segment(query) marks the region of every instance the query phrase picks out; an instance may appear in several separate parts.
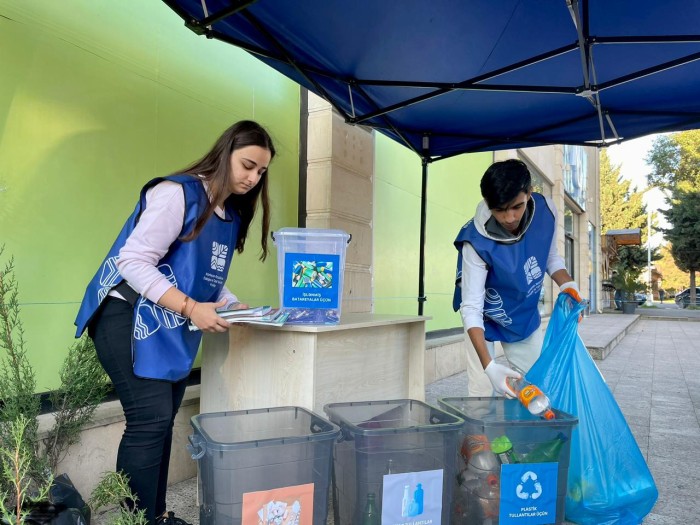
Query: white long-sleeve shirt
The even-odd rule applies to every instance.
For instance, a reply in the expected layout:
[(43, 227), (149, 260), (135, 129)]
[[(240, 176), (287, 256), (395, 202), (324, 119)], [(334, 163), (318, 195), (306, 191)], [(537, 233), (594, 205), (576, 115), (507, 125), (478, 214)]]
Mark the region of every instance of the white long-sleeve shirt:
[[(485, 286), (488, 270), (486, 263), (480, 258), (470, 243), (465, 242), (462, 246), (462, 260), (461, 301), (460, 310), (465, 330), (474, 327), (484, 329), (483, 312), (485, 293)], [(565, 268), (565, 262), (558, 252), (556, 245), (556, 235), (553, 235), (546, 264), (546, 272), (550, 276), (557, 271)], [(485, 223), (492, 216), (485, 202), (481, 201), (478, 206), (474, 218), (475, 225), (478, 231), (486, 236)], [(556, 231), (556, 220), (557, 214), (555, 205), (549, 198), (545, 199), (555, 218), (555, 233)], [(520, 235), (524, 234), (527, 229), (526, 227)]]
[[(156, 303), (172, 285), (164, 275), (157, 269), (157, 265), (180, 235), (185, 216), (185, 200), (182, 185), (169, 181), (162, 181), (146, 191), (146, 205), (134, 229), (119, 252), (117, 268), (121, 275), (136, 292)], [(237, 297), (224, 286), (217, 301), (226, 299), (226, 307), (238, 302)], [(215, 211), (220, 217), (224, 217), (224, 210), (218, 206)], [(120, 296), (117, 292), (111, 291), (110, 295)]]

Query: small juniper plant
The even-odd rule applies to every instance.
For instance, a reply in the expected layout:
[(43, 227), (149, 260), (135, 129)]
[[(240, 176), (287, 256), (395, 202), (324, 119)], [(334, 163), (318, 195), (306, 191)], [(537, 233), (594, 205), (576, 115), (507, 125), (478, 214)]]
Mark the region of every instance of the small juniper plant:
[(54, 424), (43, 441), (43, 450), (48, 465), (52, 472), (57, 472), (60, 461), (64, 458), (70, 446), (79, 442), (81, 430), (91, 419), (95, 410), (107, 393), (109, 386), (108, 378), (97, 358), (92, 340), (85, 335), (70, 347), (68, 355), (64, 361), (59, 374), (61, 381), (60, 387), (52, 392), (50, 396), (52, 406), (54, 410)]
[[(11, 256), (4, 264), (0, 264), (0, 455), (3, 459), (3, 469), (0, 473), (0, 490), (2, 509), (15, 508), (17, 502), (30, 495), (34, 498), (46, 496), (43, 487), (48, 487), (69, 447), (79, 441), (81, 430), (91, 417), (108, 390), (108, 379), (99, 363), (91, 340), (85, 336), (72, 345), (59, 373), (61, 384), (50, 396), (54, 411), (52, 415), (54, 424), (40, 441), (38, 417), (41, 411), (40, 397), (36, 395), (36, 375), (27, 358), (14, 260)], [(11, 457), (15, 458), (14, 471), (5, 460)], [(0, 246), (0, 261), (5, 247)]]
[[(36, 383), (35, 375), (26, 355), (23, 326), (20, 317), (17, 282), (14, 277), (14, 259), (10, 258), (5, 264), (0, 266), (0, 398), (0, 448), (4, 457), (8, 451), (15, 453), (19, 449), (22, 457), (26, 462), (23, 466), (27, 475), (33, 478), (42, 478), (45, 470), (45, 464), (38, 456), (38, 416), (40, 412), (40, 399), (35, 395)], [(14, 499), (15, 478), (2, 475), (0, 479), (0, 492), (8, 495), (10, 499)], [(22, 429), (19, 442), (17, 432)], [(14, 423), (20, 420), (24, 422), (20, 425)], [(4, 250), (0, 245), (0, 257)]]
[(1, 475), (5, 483), (11, 485), (11, 493), (3, 491), (0, 501), (0, 519), (5, 523), (12, 525), (23, 524), (31, 503), (45, 501), (53, 479), (50, 475), (38, 485), (31, 471), (33, 464), (32, 452), (26, 445), (26, 432), (31, 420), (21, 416), (12, 421), (0, 423), (10, 438), (10, 442), (4, 444), (0, 449), (0, 455)]
[[(108, 472), (103, 477), (93, 491), (89, 501), (89, 505), (97, 514), (106, 514), (106, 520), (103, 520), (109, 525), (147, 525), (147, 521), (144, 510), (137, 510), (124, 504), (128, 501), (132, 502), (136, 501), (136, 497), (132, 493), (128, 484), (128, 477), (124, 474), (120, 472)], [(117, 505), (117, 510), (107, 513), (107, 509), (115, 505)]]

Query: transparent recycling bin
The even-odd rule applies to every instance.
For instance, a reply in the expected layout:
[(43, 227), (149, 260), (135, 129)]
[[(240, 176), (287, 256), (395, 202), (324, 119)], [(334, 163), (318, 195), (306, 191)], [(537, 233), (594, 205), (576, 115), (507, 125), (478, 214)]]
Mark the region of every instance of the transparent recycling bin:
[(251, 523), (274, 523), (283, 516), (291, 523), (312, 523), (316, 525), (326, 525), (333, 445), (339, 435), (339, 427), (301, 407), (279, 407), (275, 408), (199, 414), (191, 419), (193, 430), (188, 447), (194, 459), (198, 460), (200, 525), (235, 525)]
[(335, 525), (362, 525), (375, 522), (381, 515), (381, 523), (449, 523), (450, 507), (455, 472), (454, 453), (458, 435), (463, 423), (462, 419), (417, 400), (402, 400), (336, 403), (323, 407), (330, 420), (341, 427), (341, 437), (334, 450), (333, 491)]
[(555, 419), (547, 420), (533, 415), (517, 400), (498, 397), (456, 397), (439, 399), (439, 406), (465, 420), (460, 432), (457, 446), (453, 452), (457, 466), (453, 500), (453, 523), (467, 523), (475, 525), (508, 524), (526, 523), (530, 525), (563, 523), (564, 519), (571, 437), (578, 418), (554, 409)]
[(342, 230), (302, 228), (282, 228), (272, 234), (278, 253), (278, 279), (280, 307), (290, 313), (285, 324), (336, 324), (340, 321), (344, 279), (346, 247), (350, 240), (350, 235)]

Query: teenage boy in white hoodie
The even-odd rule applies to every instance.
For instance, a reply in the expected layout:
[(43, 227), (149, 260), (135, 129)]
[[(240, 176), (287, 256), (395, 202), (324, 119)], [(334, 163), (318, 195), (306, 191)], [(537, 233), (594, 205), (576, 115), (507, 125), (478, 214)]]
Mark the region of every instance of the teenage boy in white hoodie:
[(532, 191), (531, 177), (527, 166), (520, 160), (512, 159), (492, 164), (485, 173), (480, 184), (483, 200), (478, 204), (474, 217), (463, 226), (454, 243), (460, 253), (457, 262), (457, 276), (453, 305), (455, 311), (460, 310), (465, 329), (476, 352), (469, 352), (467, 358), (468, 396), (515, 395), (506, 382), (508, 377), (520, 378), (521, 373), (494, 361), (494, 341), (500, 341), (509, 364), (526, 373), (540, 355), (543, 339), (538, 303), (546, 271), (563, 292), (568, 294), (577, 302), (581, 301), (577, 284), (566, 270), (564, 260), (556, 250), (556, 209), (550, 199)]

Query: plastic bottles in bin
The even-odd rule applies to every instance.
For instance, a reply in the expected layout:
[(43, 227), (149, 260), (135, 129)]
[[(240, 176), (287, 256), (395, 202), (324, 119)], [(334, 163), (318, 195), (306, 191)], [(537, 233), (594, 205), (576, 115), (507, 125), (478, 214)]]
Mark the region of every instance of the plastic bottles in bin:
[(568, 438), (565, 434), (559, 433), (554, 439), (543, 443), (528, 453), (521, 455), (520, 462), (525, 463), (538, 463), (555, 462), (559, 461), (559, 457), (562, 449)]
[(498, 473), (500, 468), (500, 463), (497, 457), (491, 449), (490, 441), (486, 435), (475, 434), (465, 436), (460, 451), (463, 458), (467, 465), (467, 469), (481, 477), (485, 477), (492, 473)]
[(500, 504), (500, 481), (497, 475), (492, 473), (484, 478), (476, 477), (467, 469), (462, 474), (457, 490), (454, 496), (453, 523), (486, 524), (495, 519), (493, 523), (497, 523)]
[(496, 518), (499, 516), (500, 494), (500, 482), (498, 477), (491, 473), (487, 478), (485, 482), (480, 485), (476, 493), (478, 497), (478, 501), (481, 508), (482, 515), (484, 519), (492, 518)]
[(528, 409), (530, 413), (548, 420), (556, 418), (552, 409), (550, 400), (542, 391), (539, 387), (528, 382), (523, 376), (521, 379), (511, 378), (507, 378), (507, 384), (515, 393), (520, 402)]
[(518, 463), (519, 459), (513, 449), (513, 445), (509, 438), (505, 435), (494, 438), (491, 442), (491, 448), (498, 458), (501, 464), (509, 464)]

